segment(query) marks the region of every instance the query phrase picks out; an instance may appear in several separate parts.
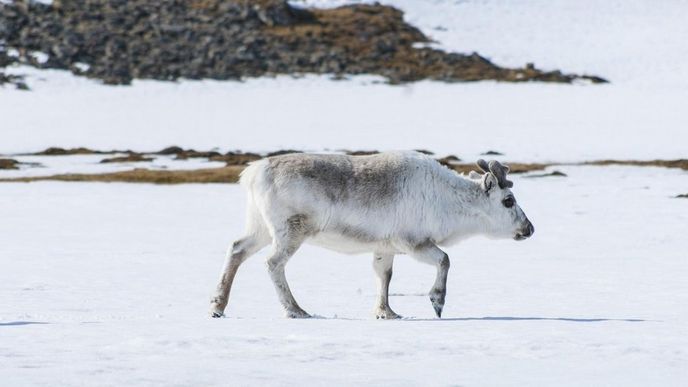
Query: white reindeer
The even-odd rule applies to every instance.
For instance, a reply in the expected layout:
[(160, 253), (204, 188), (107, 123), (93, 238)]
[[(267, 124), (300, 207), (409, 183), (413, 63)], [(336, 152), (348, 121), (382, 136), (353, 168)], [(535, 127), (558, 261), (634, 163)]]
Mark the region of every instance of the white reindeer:
[(440, 318), (445, 301), (447, 276), (450, 263), (448, 255), (439, 248), (478, 234), (499, 238), (526, 239), (534, 233), (534, 227), (516, 202), (510, 189), (514, 184), (505, 178), (509, 168), (496, 161), (477, 160), (484, 174), (472, 172), (467, 176), (460, 175), (427, 156), (416, 152), (392, 152), (365, 156), (292, 154), (266, 158), (253, 163), (243, 171), (240, 181), (248, 193), (246, 234), (234, 243), (228, 252), (210, 312), (213, 317), (223, 317), (233, 280), (239, 267), (246, 259), (267, 245), (271, 245), (267, 266), (281, 303), (290, 319), (311, 317), (296, 303), (285, 277), (285, 264), (304, 242), (346, 253), (373, 252), (373, 265), (380, 286), (375, 311), (376, 318), (391, 319), (400, 317), (389, 307), (388, 294), (394, 255), (406, 254), (437, 267), (437, 276), (429, 295), (436, 314)]

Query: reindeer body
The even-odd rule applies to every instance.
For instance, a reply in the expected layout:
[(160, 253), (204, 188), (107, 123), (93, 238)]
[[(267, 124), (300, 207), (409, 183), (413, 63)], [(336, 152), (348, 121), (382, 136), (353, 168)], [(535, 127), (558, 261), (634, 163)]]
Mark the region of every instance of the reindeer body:
[(472, 179), (455, 173), (428, 156), (415, 152), (392, 152), (366, 156), (294, 154), (273, 157), (254, 162), (242, 173), (241, 183), (248, 192), (246, 235), (234, 243), (228, 254), (216, 296), (212, 301), (211, 314), (217, 318), (223, 314), (233, 279), (239, 266), (246, 258), (267, 245), (272, 244), (272, 253), (266, 262), (282, 304), (290, 317), (308, 317), (307, 313), (300, 308), (291, 294), (284, 273), (285, 264), (303, 242), (351, 254), (370, 252), (374, 254), (374, 267), (379, 279), (380, 293), (376, 313), (377, 318), (394, 318), (399, 317), (388, 306), (387, 295), (394, 254), (407, 254), (438, 267), (438, 275), (430, 296), (436, 312), (440, 317), (446, 291), (446, 277), (449, 266), (448, 256), (437, 247), (448, 245), (479, 233), (513, 236), (513, 230), (497, 230), (490, 214), (490, 202), (486, 200), (486, 179)]

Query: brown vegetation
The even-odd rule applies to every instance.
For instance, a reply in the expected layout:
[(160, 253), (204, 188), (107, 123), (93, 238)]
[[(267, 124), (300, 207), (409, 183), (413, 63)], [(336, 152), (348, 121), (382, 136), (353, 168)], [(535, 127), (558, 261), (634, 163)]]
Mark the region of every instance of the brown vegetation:
[[(82, 147), (67, 149), (54, 147), (32, 154), (44, 156), (90, 154), (128, 153), (129, 155), (102, 160), (101, 163), (152, 161), (152, 155), (176, 155), (176, 159), (200, 158), (227, 163), (226, 167), (191, 170), (160, 170), (138, 169), (122, 172), (99, 174), (65, 174), (52, 176), (0, 179), (0, 182), (15, 181), (37, 181), (41, 180), (82, 181), (131, 182), (165, 184), (194, 183), (232, 183), (238, 181), (238, 175), (248, 163), (267, 157), (292, 153), (301, 153), (297, 150), (280, 150), (263, 155), (255, 153), (229, 152), (225, 154), (215, 151), (197, 151), (176, 146), (171, 146), (160, 151), (151, 153), (137, 153), (129, 151), (100, 151)], [(688, 159), (643, 161), (639, 160), (613, 160), (609, 159), (580, 163), (575, 165), (594, 165), (598, 166), (615, 165), (646, 166), (688, 169)], [(474, 163), (466, 163), (456, 156), (450, 155), (436, 160), (451, 169), (461, 173), (467, 173), (473, 170), (478, 170)], [(531, 163), (505, 162), (510, 168), (510, 173), (517, 174), (539, 171), (553, 165), (563, 165), (559, 163)], [(10, 159), (0, 159), (0, 169), (17, 169), (21, 163)], [(566, 177), (565, 173), (558, 171), (547, 173), (527, 175), (532, 178), (545, 177)], [(340, 152), (350, 155), (367, 155), (379, 153), (375, 150), (363, 150), (355, 151), (343, 150)], [(429, 151), (422, 151), (426, 154), (433, 154)]]
[[(510, 169), (509, 173), (516, 174), (526, 173), (529, 172), (543, 170), (552, 164), (532, 163), (514, 163), (504, 162), (504, 165), (507, 165)], [(452, 163), (446, 166), (460, 173), (468, 173), (472, 170), (478, 172), (479, 170), (477, 166), (473, 163)]]
[(226, 167), (191, 170), (160, 170), (136, 169), (129, 171), (98, 174), (65, 174), (49, 176), (35, 177), (10, 178), (0, 179), (0, 182), (23, 182), (48, 181), (89, 182), (116, 182), (139, 183), (168, 184), (197, 183), (234, 183), (238, 181), (239, 175), (244, 167), (231, 166)]
[(610, 159), (606, 160), (601, 160), (582, 163), (585, 165), (599, 165), (597, 166), (616, 165), (643, 166), (645, 167), (650, 166), (670, 168), (679, 168), (684, 170), (688, 170), (688, 159), (662, 160), (650, 160), (646, 161), (636, 160), (613, 160)]
[(0, 170), (10, 170), (19, 169), (18, 165), (20, 164), (17, 160), (9, 159), (0, 159)]
[(554, 177), (567, 177), (567, 175), (560, 171), (556, 170), (548, 173), (536, 174), (535, 174), (524, 176), (527, 178), (533, 178)]
[[(214, 158), (219, 161), (238, 162), (242, 164), (229, 164), (225, 167), (190, 170), (154, 170), (139, 168), (130, 171), (96, 174), (64, 174), (49, 176), (12, 178), (0, 179), (0, 182), (27, 182), (51, 180), (77, 182), (121, 182), (167, 184), (198, 183), (234, 183), (238, 181), (239, 175), (247, 163), (259, 159), (251, 154), (239, 154), (234, 158), (226, 158), (229, 156), (219, 156), (227, 160)], [(512, 173), (521, 173), (545, 169), (548, 164), (526, 163), (510, 163)], [(460, 173), (467, 173), (478, 168), (473, 163), (450, 163), (448, 167)]]
[(209, 158), (210, 161), (220, 161), (225, 162), (228, 166), (235, 165), (246, 165), (251, 162), (264, 158), (260, 155), (255, 153), (239, 153), (229, 152), (224, 155), (214, 156)]
[[(5, 42), (0, 51), (12, 48), (20, 52), (20, 62), (36, 67), (66, 69), (75, 74), (99, 79), (108, 84), (129, 84), (134, 79), (176, 80), (180, 78), (195, 79), (238, 79), (278, 74), (333, 74), (337, 77), (360, 74), (375, 74), (384, 77), (391, 83), (411, 82), (426, 79), (450, 82), (489, 80), (516, 82), (536, 81), (569, 83), (577, 79), (585, 79), (595, 83), (607, 81), (599, 77), (538, 70), (531, 64), (518, 68), (502, 68), (476, 53), (468, 54), (451, 53), (428, 47), (418, 47), (417, 43), (431, 43), (420, 30), (404, 21), (403, 12), (393, 7), (376, 3), (348, 5), (331, 9), (304, 9), (290, 5), (286, 0), (161, 0), (152, 2), (145, 0), (60, 0), (48, 4), (20, 1), (0, 4), (0, 41)], [(38, 63), (30, 53), (36, 51), (47, 54), (47, 61)], [(79, 63), (89, 65), (86, 70)]]
[(151, 157), (145, 157), (144, 155), (136, 153), (131, 153), (126, 156), (114, 157), (101, 160), (100, 163), (115, 163), (138, 162), (149, 162), (155, 159)]
[(42, 151), (30, 154), (30, 155), (43, 156), (50, 156), (73, 155), (81, 155), (104, 154), (108, 154), (117, 153), (114, 151), (108, 151), (110, 152), (92, 150), (84, 147), (72, 148), (68, 149), (57, 147), (50, 147)]

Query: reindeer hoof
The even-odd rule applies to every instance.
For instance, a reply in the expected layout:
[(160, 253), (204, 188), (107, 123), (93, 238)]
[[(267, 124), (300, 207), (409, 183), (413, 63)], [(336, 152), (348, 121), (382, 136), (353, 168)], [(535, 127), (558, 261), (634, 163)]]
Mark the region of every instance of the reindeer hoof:
[(433, 293), (430, 295), (430, 299), (435, 312), (438, 318), (441, 318), (441, 316), (444, 304), (444, 295), (442, 294), (437, 294)]
[(397, 319), (401, 319), (402, 317), (390, 309), (391, 310), (381, 310), (377, 312), (376, 313), (376, 319), (383, 319), (388, 320)]
[(209, 313), (212, 318), (219, 318), (224, 317), (224, 312), (216, 306), (213, 305)]
[(224, 300), (219, 296), (211, 298), (209, 315), (214, 318), (224, 317), (224, 310), (227, 305), (226, 298)]
[(433, 307), (438, 318), (441, 318), (442, 310), (443, 310), (443, 306), (441, 305), (433, 304)]
[(297, 309), (299, 310), (295, 310), (287, 311), (286, 314), (288, 318), (297, 319), (311, 318), (312, 316), (303, 310), (301, 309)]

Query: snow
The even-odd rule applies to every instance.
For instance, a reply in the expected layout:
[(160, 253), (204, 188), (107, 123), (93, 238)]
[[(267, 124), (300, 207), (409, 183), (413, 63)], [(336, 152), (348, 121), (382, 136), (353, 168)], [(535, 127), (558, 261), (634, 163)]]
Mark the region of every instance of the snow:
[[(480, 153), (492, 149), (505, 153), (512, 160), (533, 161), (575, 161), (606, 158), (677, 158), (685, 156), (684, 137), (688, 115), (684, 95), (673, 92), (655, 94), (628, 86), (588, 85), (500, 84), (488, 82), (473, 84), (450, 85), (428, 82), (396, 87), (373, 83), (368, 79), (349, 81), (331, 81), (323, 77), (260, 79), (243, 82), (187, 81), (174, 84), (139, 80), (134, 87), (107, 87), (58, 71), (37, 71), (24, 68), (17, 72), (36, 74), (28, 81), (34, 91), (24, 92), (6, 89), (0, 94), (0, 111), (8, 118), (0, 132), (0, 152), (31, 152), (53, 146), (71, 147), (84, 146), (98, 149), (129, 148), (140, 151), (157, 150), (173, 144), (200, 149), (218, 148), (263, 151), (290, 148), (318, 151), (326, 149), (429, 149), (441, 154), (456, 154), (467, 160), (475, 159)], [(50, 80), (36, 80), (40, 74)]]
[(206, 314), (227, 245), (242, 232), (244, 196), (238, 185), (193, 185), (171, 186), (89, 183), (57, 183), (3, 184), (0, 190), (0, 268), (0, 379), (7, 385), (123, 385), (383, 384), (388, 385), (685, 385), (688, 381), (688, 282), (688, 264), (682, 230), (688, 220), (688, 203), (671, 195), (688, 191), (684, 173), (667, 168), (559, 167), (570, 177), (531, 179), (514, 176), (516, 197), (536, 227), (535, 237), (523, 242), (474, 239), (447, 249), (452, 260), (444, 318), (438, 321), (425, 294), (434, 281), (434, 268), (401, 256), (397, 258), (391, 288), (391, 306), (408, 319), (397, 321), (374, 320), (371, 315), (376, 291), (370, 256), (346, 256), (305, 245), (288, 264), (287, 274), (296, 297), (306, 310), (323, 318), (297, 321), (284, 319), (263, 262), (264, 251), (245, 263), (239, 271), (225, 319), (209, 319)]
[(227, 163), (210, 161), (202, 158), (195, 158), (176, 160), (174, 156), (156, 155), (145, 155), (154, 160), (147, 162), (135, 162), (99, 163), (105, 159), (124, 156), (127, 154), (95, 154), (93, 155), (36, 156), (12, 156), (12, 158), (22, 163), (17, 170), (0, 170), (0, 178), (51, 176), (60, 174), (75, 173), (83, 174), (116, 172), (130, 170), (136, 168), (142, 168), (154, 170), (192, 170), (206, 168), (224, 167)]
[[(39, 182), (0, 184), (0, 379), (3, 385), (402, 385), (523, 385), (688, 386), (688, 264), (685, 236), (688, 200), (673, 197), (688, 192), (686, 172), (677, 169), (559, 165), (568, 178), (514, 176), (516, 198), (537, 228), (534, 237), (524, 242), (477, 239), (446, 249), (452, 260), (443, 320), (436, 319), (426, 294), (434, 279), (434, 269), (404, 256), (396, 258), (390, 305), (407, 319), (380, 322), (371, 318), (376, 289), (370, 256), (346, 256), (305, 245), (288, 264), (287, 275), (299, 304), (321, 319), (285, 320), (263, 263), (264, 251), (241, 266), (225, 319), (206, 317), (226, 247), (242, 232), (245, 197), (238, 185), (176, 185)], [(150, 163), (98, 164), (109, 155), (44, 157), (15, 155), (54, 146), (155, 151), (171, 145), (204, 149), (266, 151), (287, 148), (317, 151), (343, 149), (426, 149), (471, 161), (489, 149), (503, 152), (507, 161), (577, 161), (606, 158), (639, 159), (686, 157), (688, 109), (684, 108), (688, 89), (686, 2), (619, 1), (498, 1), (403, 0), (390, 2), (406, 11), (406, 18), (436, 40), (434, 46), (465, 52), (477, 51), (501, 65), (521, 66), (530, 61), (543, 68), (599, 75), (611, 79), (611, 85), (502, 84), (493, 82), (465, 84), (418, 83), (392, 87), (371, 76), (336, 82), (325, 76), (263, 78), (241, 82), (183, 81), (175, 83), (136, 81), (132, 87), (111, 87), (61, 71), (13, 67), (6, 72), (26, 74), (30, 92), (0, 87), (0, 152), (24, 162), (41, 162), (45, 167), (0, 172), (0, 177), (117, 171), (136, 167), (180, 169), (222, 166), (202, 160), (179, 161), (160, 156)], [(308, 0), (308, 4), (335, 6), (342, 1)]]
[[(155, 150), (173, 144), (187, 147), (271, 151), (286, 147), (316, 151), (331, 149), (430, 149), (442, 154), (456, 154), (469, 161), (488, 149), (500, 150), (512, 160), (533, 161), (574, 161), (605, 158), (631, 158), (644, 159), (685, 157), (688, 83), (688, 47), (683, 42), (688, 30), (683, 18), (688, 8), (686, 2), (617, 1), (526, 1), (515, 4), (493, 1), (408, 0), (388, 2), (405, 10), (407, 19), (437, 41), (437, 46), (461, 52), (477, 51), (502, 65), (514, 66), (532, 62), (543, 68), (599, 75), (611, 79), (610, 85), (503, 84), (492, 82), (453, 84), (423, 82), (402, 86), (388, 86), (371, 76), (336, 82), (327, 76), (310, 76), (300, 79), (285, 77), (247, 80), (243, 82), (183, 81), (176, 83), (136, 81), (133, 87), (105, 87), (96, 82), (63, 72), (14, 67), (8, 72), (27, 74), (31, 93), (5, 87), (0, 94), (0, 112), (4, 118), (0, 128), (0, 153), (32, 152), (50, 146), (87, 146), (97, 148), (132, 148), (139, 151)], [(337, 5), (340, 1), (312, 1), (304, 4)]]
[[(688, 47), (683, 42), (688, 35), (688, 24), (684, 22), (688, 6), (685, 1), (657, 2), (642, 0), (603, 0), (567, 1), (525, 0), (515, 2), (508, 2), (497, 0), (388, 0), (379, 2), (402, 9), (408, 22), (418, 27), (436, 42), (435, 46), (447, 50), (467, 53), (476, 52), (503, 66), (521, 67), (530, 62), (547, 70), (560, 69), (566, 72), (595, 74), (611, 79), (612, 83), (652, 88), (681, 86), (684, 90), (688, 85), (688, 67), (682, 65), (688, 55)], [(376, 1), (307, 0), (290, 2), (297, 5), (337, 6), (349, 3), (372, 3)]]

